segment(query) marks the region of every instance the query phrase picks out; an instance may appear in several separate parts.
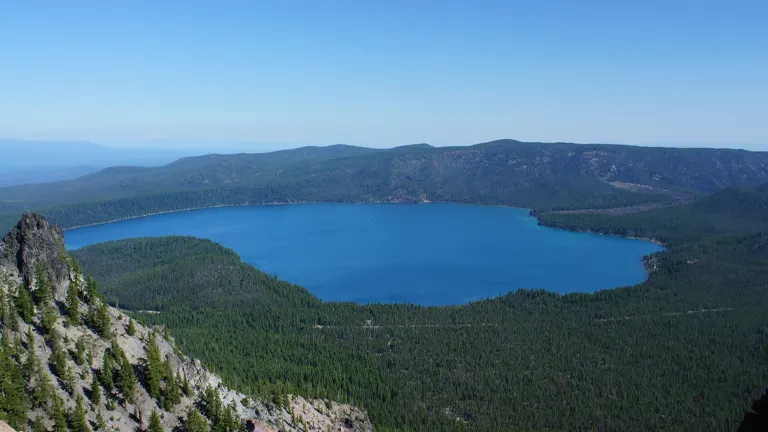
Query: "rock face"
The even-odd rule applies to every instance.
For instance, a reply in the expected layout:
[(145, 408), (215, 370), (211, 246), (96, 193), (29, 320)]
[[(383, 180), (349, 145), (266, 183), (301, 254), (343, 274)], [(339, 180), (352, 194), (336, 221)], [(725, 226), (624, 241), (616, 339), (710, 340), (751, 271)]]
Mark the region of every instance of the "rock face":
[(69, 277), (69, 265), (65, 249), (63, 232), (59, 227), (50, 224), (40, 215), (34, 213), (26, 212), (16, 226), (5, 236), (0, 244), (0, 268), (4, 268), (13, 275), (21, 278), (25, 284), (33, 292), (35, 288), (35, 272), (40, 268), (54, 284), (54, 297), (60, 301), (64, 299), (63, 281)]
[[(0, 338), (12, 343), (22, 352), (17, 360), (19, 368), (33, 357), (37, 365), (36, 375), (26, 384), (32, 396), (40, 382), (50, 382), (51, 388), (50, 400), (34, 403), (27, 416), (29, 429), (34, 420), (41, 419), (48, 430), (54, 429), (52, 410), (56, 397), (62, 401), (64, 409), (73, 413), (80, 399), (92, 429), (96, 431), (99, 420), (103, 420), (103, 430), (120, 431), (146, 430), (152, 412), (157, 410), (164, 430), (182, 428), (190, 411), (202, 407), (203, 393), (213, 393), (223, 408), (231, 410), (239, 429), (258, 424), (262, 430), (289, 432), (305, 431), (366, 432), (374, 430), (365, 413), (351, 406), (287, 395), (279, 406), (228, 388), (217, 375), (213, 374), (198, 361), (183, 355), (162, 329), (151, 328), (134, 321), (122, 311), (88, 296), (86, 281), (65, 251), (62, 231), (38, 215), (27, 213), (0, 245), (0, 290), (6, 299), (19, 298), (20, 290), (42, 286), (40, 278), (47, 278), (54, 294), (49, 304), (38, 299), (31, 318), (19, 319), (12, 325), (0, 321)], [(178, 401), (170, 404), (150, 395), (147, 369), (151, 340), (155, 341), (165, 371), (163, 376), (173, 375), (181, 395)], [(118, 387), (104, 391), (99, 401), (91, 398), (93, 377), (102, 380), (105, 355), (120, 363), (113, 373), (118, 381), (124, 367), (132, 369), (138, 379), (134, 389), (127, 396)], [(96, 331), (91, 316), (100, 309), (108, 316), (106, 327)], [(63, 360), (65, 373), (53, 374), (57, 349), (70, 354)], [(76, 307), (67, 294), (73, 285), (79, 291)], [(211, 427), (215, 422), (215, 416), (201, 408)], [(78, 345), (89, 354), (76, 360)], [(76, 308), (78, 319), (73, 319), (70, 311)], [(166, 379), (162, 392), (166, 392), (170, 381)], [(4, 425), (0, 421), (0, 432), (5, 432)], [(185, 392), (182, 382), (189, 382)], [(42, 322), (48, 319), (47, 330)], [(51, 312), (55, 318), (51, 324)]]
[(3, 421), (0, 421), (0, 432), (16, 432), (16, 431)]

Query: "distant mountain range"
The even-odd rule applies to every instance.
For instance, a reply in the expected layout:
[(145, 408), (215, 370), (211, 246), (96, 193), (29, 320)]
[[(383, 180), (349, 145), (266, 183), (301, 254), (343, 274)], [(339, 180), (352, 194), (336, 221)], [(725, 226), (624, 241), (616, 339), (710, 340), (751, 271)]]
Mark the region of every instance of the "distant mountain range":
[(56, 181), (71, 180), (100, 170), (104, 167), (98, 167), (82, 165), (74, 166), (51, 166), (29, 167), (20, 167), (0, 170), (0, 187), (14, 186), (19, 185), (52, 182)]
[(42, 184), (0, 188), (0, 212), (16, 215), (25, 208), (40, 210), (64, 226), (81, 225), (163, 211), (220, 205), (257, 204), (271, 202), (411, 202), (434, 201), (493, 204), (552, 209), (605, 208), (651, 203), (679, 202), (733, 185), (751, 186), (768, 181), (768, 152), (749, 152), (745, 150), (644, 147), (617, 145), (588, 145), (565, 143), (535, 143), (501, 140), (467, 147), (433, 147), (423, 144), (384, 149), (375, 149), (343, 145), (309, 147), (265, 153), (220, 155), (216, 154), (183, 158), (167, 165), (156, 167), (116, 166), (72, 180)]

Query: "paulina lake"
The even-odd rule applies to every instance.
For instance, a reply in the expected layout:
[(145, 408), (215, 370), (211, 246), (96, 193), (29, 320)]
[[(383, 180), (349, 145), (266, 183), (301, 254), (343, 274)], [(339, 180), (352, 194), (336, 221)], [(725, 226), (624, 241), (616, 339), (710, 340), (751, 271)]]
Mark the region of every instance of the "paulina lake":
[(407, 302), (424, 305), (454, 305), (506, 294), (521, 288), (542, 289), (561, 293), (593, 291), (642, 283), (647, 276), (642, 257), (662, 249), (647, 241), (584, 233), (571, 232), (539, 226), (525, 209), (485, 206), (442, 204), (411, 205), (405, 204), (299, 204), (215, 208), (162, 214), (70, 230), (65, 233), (67, 248), (74, 249), (100, 242), (139, 237), (181, 235), (210, 239), (236, 251), (245, 262), (282, 279), (305, 287), (324, 301), (384, 302)]

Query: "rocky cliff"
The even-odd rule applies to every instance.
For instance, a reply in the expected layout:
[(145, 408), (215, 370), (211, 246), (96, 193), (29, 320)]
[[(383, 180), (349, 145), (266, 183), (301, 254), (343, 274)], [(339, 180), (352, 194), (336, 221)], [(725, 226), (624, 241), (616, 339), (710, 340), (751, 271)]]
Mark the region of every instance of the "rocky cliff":
[(62, 232), (39, 215), (27, 213), (0, 244), (0, 367), (0, 389), (5, 397), (0, 402), (0, 417), (19, 430), (111, 430), (116, 431), (155, 430), (225, 431), (246, 429), (264, 431), (371, 431), (372, 427), (365, 413), (352, 406), (286, 395), (274, 400), (264, 401), (231, 389), (199, 362), (186, 356), (176, 348), (171, 337), (162, 329), (145, 327), (114, 307), (109, 307), (96, 290), (94, 281), (82, 275), (78, 265), (65, 252)]

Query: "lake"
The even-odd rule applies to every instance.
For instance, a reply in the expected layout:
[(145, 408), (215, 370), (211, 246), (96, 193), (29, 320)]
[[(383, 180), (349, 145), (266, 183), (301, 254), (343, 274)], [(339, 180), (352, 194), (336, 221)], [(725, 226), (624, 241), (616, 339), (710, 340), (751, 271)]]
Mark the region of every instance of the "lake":
[(300, 204), (216, 208), (163, 214), (70, 230), (65, 233), (67, 248), (72, 249), (105, 241), (148, 236), (184, 235), (210, 239), (234, 250), (247, 262), (264, 271), (305, 287), (325, 301), (384, 302), (408, 302), (425, 305), (453, 305), (501, 295), (522, 288), (544, 289), (560, 293), (586, 292), (641, 283), (648, 277), (641, 258), (662, 248), (646, 241), (567, 231), (543, 227), (523, 209), (500, 207), (445, 204)]

